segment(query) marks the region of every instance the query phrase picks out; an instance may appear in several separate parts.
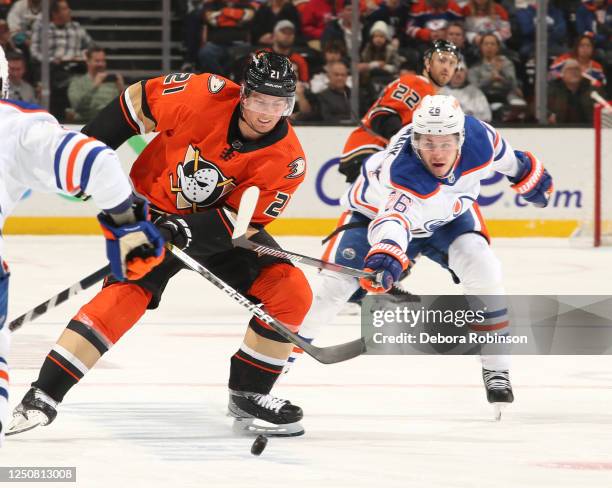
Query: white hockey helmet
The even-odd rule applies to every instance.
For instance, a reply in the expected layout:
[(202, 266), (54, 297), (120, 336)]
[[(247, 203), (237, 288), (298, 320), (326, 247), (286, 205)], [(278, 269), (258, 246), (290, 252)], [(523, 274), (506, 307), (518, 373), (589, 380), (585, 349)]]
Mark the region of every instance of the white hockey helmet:
[(458, 134), (458, 145), (460, 151), (464, 140), (464, 133), (465, 115), (458, 101), (455, 97), (446, 95), (427, 95), (418, 106), (413, 114), (412, 127), (412, 143), (413, 147), (417, 153), (418, 144), (417, 135), (441, 135)]
[(8, 63), (4, 51), (0, 45), (0, 99), (7, 99), (9, 94), (9, 82), (8, 75), (9, 77)]

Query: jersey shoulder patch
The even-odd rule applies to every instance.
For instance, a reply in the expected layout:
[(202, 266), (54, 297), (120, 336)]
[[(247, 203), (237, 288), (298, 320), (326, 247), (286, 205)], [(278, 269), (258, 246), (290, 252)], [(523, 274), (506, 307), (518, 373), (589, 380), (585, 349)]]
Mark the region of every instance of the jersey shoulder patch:
[(207, 84), (209, 92), (212, 94), (217, 94), (225, 87), (226, 83), (225, 79), (218, 77), (217, 75), (211, 74), (209, 76)]
[(290, 171), (285, 177), (289, 179), (294, 179), (299, 178), (303, 176), (306, 170), (306, 162), (303, 157), (299, 157), (287, 165)]

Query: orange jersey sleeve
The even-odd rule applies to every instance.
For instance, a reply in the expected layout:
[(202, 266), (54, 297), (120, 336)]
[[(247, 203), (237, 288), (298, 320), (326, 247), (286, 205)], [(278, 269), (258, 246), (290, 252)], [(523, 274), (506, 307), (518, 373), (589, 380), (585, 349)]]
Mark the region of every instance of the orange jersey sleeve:
[(432, 84), (424, 77), (415, 75), (408, 74), (402, 76), (388, 85), (379, 98), (368, 111), (361, 122), (368, 127), (371, 127), (372, 120), (377, 116), (384, 114), (396, 114), (402, 119), (402, 125), (408, 125), (412, 120), (412, 115), (416, 107), (426, 95), (431, 95), (435, 94), (435, 90)]
[(129, 123), (141, 134), (152, 132), (162, 132), (175, 129), (188, 121), (196, 120), (210, 97), (219, 93), (229, 83), (235, 86), (232, 82), (219, 76), (207, 74), (195, 75), (191, 73), (173, 73), (168, 75), (136, 83), (130, 86), (124, 93), (121, 100), (125, 116)]

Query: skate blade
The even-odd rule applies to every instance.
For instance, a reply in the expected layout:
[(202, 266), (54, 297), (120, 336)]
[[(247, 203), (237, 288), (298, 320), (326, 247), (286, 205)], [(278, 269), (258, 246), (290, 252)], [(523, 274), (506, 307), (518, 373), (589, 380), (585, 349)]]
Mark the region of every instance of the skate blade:
[(234, 418), (233, 427), (233, 432), (242, 436), (252, 436), (263, 435), (271, 437), (293, 437), (303, 435), (305, 432), (300, 422), (296, 422), (288, 424), (274, 424), (253, 418)]
[(494, 408), (494, 419), (495, 421), (499, 421), (501, 420), (503, 411), (506, 409), (509, 404), (510, 403), (495, 403), (493, 404)]
[(35, 410), (27, 411), (25, 416), (23, 413), (15, 413), (11, 422), (5, 434), (7, 436), (23, 433), (33, 429), (39, 426), (45, 425), (46, 416), (39, 411)]

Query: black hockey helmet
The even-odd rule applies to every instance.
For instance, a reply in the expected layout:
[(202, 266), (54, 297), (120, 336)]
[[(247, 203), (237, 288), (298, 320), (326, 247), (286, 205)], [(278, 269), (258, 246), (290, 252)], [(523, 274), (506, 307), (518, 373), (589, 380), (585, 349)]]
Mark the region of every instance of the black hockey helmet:
[(434, 53), (448, 53), (453, 54), (457, 58), (458, 62), (462, 60), (462, 56), (458, 48), (453, 42), (445, 40), (435, 40), (428, 49), (424, 53), (423, 59), (431, 60)]
[(244, 76), (244, 85), (249, 90), (274, 96), (285, 97), (293, 96), (295, 92), (297, 78), (291, 62), (286, 56), (266, 51), (260, 51), (253, 54), (245, 69)]
[[(241, 91), (241, 98), (243, 103), (249, 99), (250, 95), (254, 92), (284, 99), (286, 106), (280, 114), (275, 109), (273, 115), (289, 116), (292, 112), (295, 100), (295, 94), (297, 78), (291, 62), (286, 56), (266, 51), (258, 51), (252, 55), (244, 71), (244, 78)], [(258, 111), (255, 107), (245, 107), (253, 110)]]

